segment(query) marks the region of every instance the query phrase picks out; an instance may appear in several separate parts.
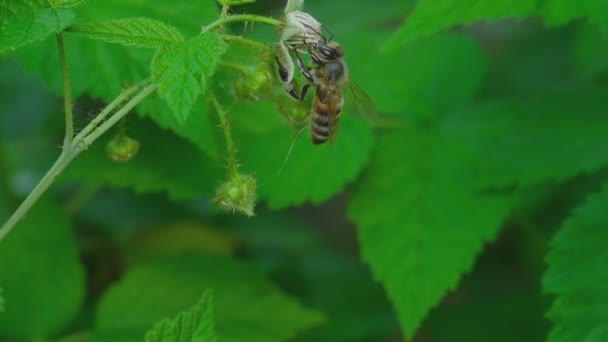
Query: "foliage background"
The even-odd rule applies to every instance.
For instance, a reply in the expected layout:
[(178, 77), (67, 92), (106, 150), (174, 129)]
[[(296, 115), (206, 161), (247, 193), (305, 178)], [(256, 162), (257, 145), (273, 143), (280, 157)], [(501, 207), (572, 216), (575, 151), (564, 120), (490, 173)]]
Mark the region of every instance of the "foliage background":
[[(213, 108), (206, 96), (196, 97), (189, 115), (174, 115), (177, 95), (161, 94), (145, 101), (125, 122), (127, 133), (142, 143), (138, 155), (126, 164), (112, 163), (104, 148), (112, 133), (78, 157), (0, 247), (0, 335), (3, 340), (114, 341), (185, 339), (241, 341), (401, 341), (516, 341), (604, 341), (608, 336), (607, 205), (606, 170), (608, 151), (606, 106), (608, 57), (606, 5), (601, 1), (448, 1), (308, 1), (304, 9), (325, 24), (344, 47), (352, 78), (370, 93), (381, 113), (404, 123), (398, 128), (375, 127), (347, 107), (335, 146), (314, 147), (304, 136), (298, 140), (282, 173), (277, 175), (296, 132), (279, 113), (296, 105), (283, 99), (248, 101), (233, 85), (247, 85), (247, 78), (221, 66), (201, 84), (218, 95), (231, 120), (242, 170), (257, 177), (259, 198), (254, 219), (220, 213), (209, 201), (224, 177), (225, 147)], [(190, 38), (219, 16), (219, 6), (212, 0), (139, 1), (89, 1), (68, 9), (75, 1), (38, 2), (6, 0), (0, 6), (0, 166), (0, 221), (4, 221), (59, 155), (63, 131), (59, 62), (52, 33), (73, 24), (142, 17), (159, 20)], [(76, 127), (83, 127), (124, 87), (147, 77), (154, 50), (104, 42), (64, 33), (75, 98)], [(221, 60), (263, 69), (267, 54), (232, 44)], [(258, 24), (253, 28), (234, 25), (231, 32), (269, 43), (277, 40), (276, 30)], [(259, 1), (233, 10), (281, 17), (283, 1)]]

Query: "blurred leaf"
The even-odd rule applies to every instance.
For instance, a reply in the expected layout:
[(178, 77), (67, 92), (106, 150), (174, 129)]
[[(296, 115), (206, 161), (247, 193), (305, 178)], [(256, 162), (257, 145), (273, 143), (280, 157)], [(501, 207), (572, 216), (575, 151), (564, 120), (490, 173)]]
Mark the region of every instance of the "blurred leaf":
[(33, 0), (8, 0), (0, 2), (0, 53), (9, 50), (13, 50), (26, 44), (41, 40), (54, 33), (59, 32), (72, 23), (75, 17), (74, 12), (65, 8), (73, 7), (73, 4), (58, 2), (53, 3), (49, 1)]
[[(349, 64), (351, 77), (367, 90), (382, 112), (408, 113), (433, 117), (444, 115), (448, 111), (468, 103), (477, 93), (482, 84), (486, 61), (479, 44), (471, 38), (463, 35), (437, 35), (413, 43), (385, 54), (379, 55), (376, 49), (370, 48), (378, 45), (382, 38), (382, 33), (363, 33), (343, 38), (346, 60)], [(377, 60), (373, 67), (369, 67), (369, 60)], [(346, 106), (350, 105), (347, 97)]]
[(201, 299), (195, 306), (186, 311), (181, 312), (174, 320), (165, 319), (154, 326), (153, 330), (146, 332), (145, 339), (146, 342), (189, 342), (193, 341), (200, 342), (213, 342), (217, 340), (214, 325), (214, 309), (212, 291), (206, 290)]
[(146, 18), (131, 18), (129, 19), (115, 20), (93, 23), (76, 24), (69, 27), (67, 31), (85, 36), (92, 39), (97, 39), (107, 42), (149, 48), (161, 47), (173, 43), (183, 41), (183, 37), (178, 30), (159, 21)]
[(414, 125), (380, 137), (369, 170), (353, 192), (348, 214), (358, 225), (363, 257), (369, 263), (376, 278), (383, 283), (399, 314), (401, 324), (408, 338), (413, 336), (422, 320), (447, 291), (455, 287), (463, 273), (469, 271), (484, 243), (494, 238), (508, 212), (508, 202), (503, 198), (479, 194), (475, 189), (477, 173), (468, 166), (472, 163), (468, 144), (475, 146), (475, 140), (460, 142), (448, 138), (451, 128), (449, 122), (427, 130)]
[(138, 123), (129, 126), (129, 135), (140, 141), (141, 145), (137, 155), (127, 163), (113, 163), (107, 158), (104, 146), (109, 137), (103, 137), (86, 151), (82, 152), (72, 164), (66, 170), (63, 177), (70, 180), (80, 180), (109, 185), (120, 188), (127, 187), (133, 188), (137, 193), (144, 193), (166, 191), (171, 199), (177, 200), (200, 196), (212, 196), (215, 185), (221, 174), (217, 162), (209, 158), (194, 146), (170, 133), (162, 130), (148, 121), (132, 118), (131, 120)]
[(562, 25), (585, 14), (585, 3), (587, 0), (578, 1), (560, 0), (546, 0), (542, 6), (540, 11), (543, 16), (544, 21), (549, 27)]
[(233, 255), (237, 247), (238, 242), (236, 238), (223, 232), (197, 222), (185, 222), (181, 223), (175, 223), (149, 229), (145, 229), (133, 237), (126, 249), (131, 259), (136, 261), (147, 260), (155, 257), (179, 254), (184, 252), (214, 254), (228, 256)]
[(470, 24), (482, 20), (494, 20), (509, 17), (513, 17), (520, 18), (535, 14), (537, 6), (537, 1), (525, 0), (500, 0), (488, 1), (466, 0), (420, 0), (417, 5), (414, 11), (407, 19), (403, 25), (386, 43), (385, 47), (390, 48), (394, 48), (403, 43), (447, 29), (458, 24)]
[(605, 101), (608, 91), (600, 89), (579, 90), (581, 91), (555, 93), (539, 96), (524, 103), (513, 101), (500, 101), (488, 102), (471, 107), (453, 118), (457, 128), (451, 131), (455, 140), (465, 141), (475, 136), (478, 142), (476, 163), (480, 165), (484, 176), (480, 181), (481, 186), (493, 186), (504, 187), (516, 184), (525, 186), (544, 181), (562, 181), (583, 172), (590, 173), (608, 164), (608, 156), (605, 152), (608, 148), (608, 143), (605, 138), (605, 128), (608, 124), (608, 117), (604, 115)]
[[(65, 39), (67, 58), (71, 76), (74, 98), (85, 92), (109, 102), (117, 96), (125, 85), (134, 84), (148, 77), (153, 51), (145, 49), (104, 43), (73, 35), (66, 35)], [(106, 0), (102, 1), (88, 1), (77, 9), (79, 23), (97, 22), (127, 17), (143, 17), (168, 23), (187, 36), (198, 34), (202, 24), (214, 21), (218, 15), (217, 5), (214, 1), (196, 2), (185, 0), (174, 0), (169, 7), (166, 2), (161, 0)], [(179, 135), (186, 138), (211, 155), (215, 155), (215, 147), (210, 136), (211, 128), (206, 112), (207, 106), (196, 106), (186, 122), (179, 122), (166, 104), (150, 99), (139, 105), (139, 113), (152, 117), (161, 127), (171, 129)], [(59, 94), (63, 92), (56, 47), (54, 39), (48, 39), (38, 44), (29, 46), (17, 51), (17, 56), (29, 71), (39, 76)]]
[(123, 277), (119, 284), (110, 289), (101, 301), (98, 308), (94, 341), (110, 341), (102, 336), (111, 336), (113, 341), (123, 335), (141, 337), (147, 328), (161, 318), (173, 315), (194, 303), (205, 289), (211, 288), (214, 294), (216, 331), (220, 341), (283, 341), (320, 322), (322, 316), (316, 312), (305, 309), (291, 298), (281, 293), (258, 273), (249, 266), (240, 264), (225, 258), (189, 255), (162, 259), (149, 264), (134, 267)]
[(3, 292), (4, 292), (3, 288), (0, 287), (0, 313), (5, 311), (5, 300), (3, 296)]
[(585, 77), (594, 77), (608, 70), (608, 40), (600, 31), (596, 25), (584, 25), (579, 30), (575, 39), (575, 46), (573, 47), (574, 59), (580, 73)]
[[(0, 244), (0, 282), (9, 301), (5, 311), (0, 317), (0, 336), (29, 339), (40, 338), (60, 331), (77, 315), (84, 298), (84, 271), (79, 261), (75, 239), (72, 229), (59, 209), (43, 198), (39, 200), (28, 214)], [(0, 221), (4, 222), (4, 217)]]
[(608, 240), (608, 232), (606, 228), (608, 221), (607, 211), (608, 205), (608, 184), (602, 191), (589, 197), (585, 204), (576, 209), (551, 241), (551, 250), (547, 258), (548, 268), (543, 281), (543, 287), (546, 292), (558, 296), (547, 316), (556, 324), (549, 335), (549, 341), (603, 341), (608, 335), (608, 294), (605, 285), (608, 280), (608, 251), (606, 247)]
[(160, 95), (165, 99), (176, 116), (179, 122), (184, 123), (190, 114), (190, 110), (198, 97), (206, 92), (207, 80), (214, 72), (222, 54), (226, 51), (227, 45), (218, 34), (210, 32), (187, 41), (175, 43), (161, 47), (156, 54), (151, 64), (152, 75), (157, 85)]
[(342, 116), (335, 143), (316, 146), (311, 143), (307, 128), (296, 142), (283, 169), (279, 172), (287, 157), (291, 145), (297, 133), (294, 129), (282, 123), (278, 111), (265, 102), (250, 104), (238, 104), (229, 111), (229, 119), (234, 121), (235, 142), (239, 149), (238, 156), (243, 165), (243, 169), (251, 172), (258, 180), (259, 197), (266, 200), (270, 208), (279, 209), (308, 202), (321, 203), (340, 191), (356, 178), (368, 161), (372, 146), (372, 135), (369, 123), (347, 114)]

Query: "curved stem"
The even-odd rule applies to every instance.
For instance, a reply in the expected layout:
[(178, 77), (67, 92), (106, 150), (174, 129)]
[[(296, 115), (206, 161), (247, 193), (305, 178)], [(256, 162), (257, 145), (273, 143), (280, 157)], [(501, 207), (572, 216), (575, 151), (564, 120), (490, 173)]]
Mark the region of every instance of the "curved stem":
[(213, 29), (226, 23), (235, 22), (257, 22), (267, 24), (273, 26), (279, 26), (281, 22), (278, 20), (270, 17), (248, 14), (240, 14), (238, 15), (233, 15), (219, 18), (219, 19), (206, 26), (202, 28), (201, 34), (207, 33)]
[[(149, 84), (108, 119), (98, 126), (99, 122), (104, 118), (94, 120), (78, 135), (72, 140), (71, 144), (65, 146), (60, 156), (54, 164), (30, 193), (8, 220), (0, 229), (0, 241), (4, 238), (25, 215), (33, 205), (48, 188), (65, 168), (79, 153), (85, 149), (123, 117), (132, 109), (144, 99), (157, 89), (155, 84)], [(106, 116), (120, 103), (126, 100), (133, 91), (132, 87), (122, 93), (109, 105), (101, 112)], [(141, 84), (140, 85), (134, 89), (140, 89)], [(150, 81), (144, 81), (145, 85)]]
[(228, 42), (234, 42), (239, 43), (243, 45), (249, 46), (253, 48), (265, 51), (270, 51), (271, 49), (270, 47), (265, 44), (249, 39), (245, 38), (241, 36), (225, 34), (221, 35), (222, 39)]
[(62, 74), (63, 86), (65, 121), (65, 127), (64, 148), (70, 144), (73, 138), (74, 133), (73, 128), (72, 100), (71, 96), (72, 92), (70, 78), (68, 69), (62, 32), (56, 33), (56, 38), (60, 64)]
[(238, 164), (236, 155), (236, 151), (233, 139), (231, 134), (229, 121), (227, 121), (226, 114), (216, 97), (212, 94), (210, 97), (216, 111), (220, 120), (220, 126), (223, 130), (226, 142), (226, 146), (228, 155), (228, 169), (231, 175), (235, 175), (238, 174)]

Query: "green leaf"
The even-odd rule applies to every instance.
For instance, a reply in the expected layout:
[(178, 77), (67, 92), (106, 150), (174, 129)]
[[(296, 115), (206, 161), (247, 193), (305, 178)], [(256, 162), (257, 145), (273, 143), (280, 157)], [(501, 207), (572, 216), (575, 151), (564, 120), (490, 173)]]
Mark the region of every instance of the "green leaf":
[(254, 0), (218, 0), (218, 2), (222, 5), (239, 5), (244, 4), (253, 3), (256, 1)]
[(573, 50), (575, 63), (579, 72), (586, 77), (592, 78), (600, 75), (608, 70), (608, 40), (604, 34), (598, 29), (597, 25), (583, 25), (578, 31), (575, 38)]
[[(95, 41), (76, 35), (65, 35), (67, 59), (72, 81), (73, 94), (75, 98), (85, 92), (108, 102), (114, 99), (125, 85), (137, 83), (150, 76), (150, 64), (154, 52), (150, 50)], [(198, 34), (202, 24), (211, 22), (217, 18), (218, 14), (217, 4), (213, 1), (197, 2), (186, 0), (174, 0), (169, 7), (164, 0), (106, 0), (102, 1), (89, 1), (77, 8), (77, 20), (84, 23), (112, 20), (123, 17), (144, 17), (170, 24), (186, 36)], [(195, 106), (186, 123), (178, 122), (168, 106), (161, 101), (151, 98), (143, 102), (138, 108), (138, 113), (153, 118), (161, 127), (170, 129), (192, 142), (213, 156), (217, 153), (210, 133), (214, 127), (209, 123), (207, 115), (207, 106)], [(40, 43), (17, 50), (17, 56), (30, 72), (39, 76), (58, 94), (62, 94), (62, 83), (58, 57), (54, 39), (48, 39)]]
[(91, 38), (113, 43), (149, 48), (155, 48), (164, 46), (169, 44), (183, 41), (183, 37), (178, 30), (159, 21), (146, 18), (133, 18), (131, 19), (113, 20), (104, 22), (76, 24), (71, 26), (66, 31), (76, 33)]
[(0, 8), (0, 12), (8, 11), (7, 15), (0, 16), (0, 53), (9, 50), (13, 50), (27, 44), (41, 40), (54, 33), (59, 32), (72, 23), (75, 17), (74, 12), (67, 9), (55, 8), (49, 7), (49, 4), (36, 6), (34, 4), (25, 11), (10, 11), (10, 5), (3, 2)]
[(212, 291), (206, 290), (199, 302), (193, 307), (186, 311), (182, 312), (173, 320), (165, 319), (155, 325), (154, 328), (146, 333), (145, 338), (145, 342), (189, 342), (193, 341), (200, 342), (215, 342), (217, 339), (214, 326), (213, 299)]
[[(322, 203), (340, 191), (349, 183), (355, 180), (369, 159), (373, 142), (370, 123), (362, 120), (353, 113), (345, 112), (340, 119), (339, 128), (334, 144), (329, 143), (319, 146), (314, 146), (310, 140), (308, 127), (296, 142), (289, 156), (288, 151), (297, 134), (296, 130), (284, 124), (276, 108), (265, 102), (252, 104), (238, 104), (229, 110), (229, 118), (234, 124), (235, 143), (238, 148), (238, 158), (242, 161), (243, 169), (252, 173), (258, 180), (258, 191), (259, 197), (266, 200), (270, 208), (277, 209), (303, 204), (307, 202)], [(294, 102), (294, 107), (299, 104)]]
[(201, 196), (211, 197), (222, 173), (217, 161), (210, 159), (194, 146), (170, 133), (160, 129), (146, 120), (131, 119), (136, 122), (128, 127), (129, 135), (141, 143), (138, 153), (128, 163), (114, 163), (106, 156), (105, 145), (110, 138), (111, 132), (107, 134), (80, 155), (65, 171), (62, 179), (87, 181), (121, 188), (126, 187), (132, 188), (138, 193), (145, 193), (167, 191), (170, 198), (177, 200)]
[(10, 299), (5, 311), (0, 317), (0, 335), (12, 340), (8, 337), (27, 339), (41, 338), (60, 331), (77, 315), (84, 298), (84, 271), (80, 263), (73, 231), (60, 209), (50, 204), (48, 199), (41, 198), (28, 214), (0, 244), (0, 282), (4, 289), (6, 297)]
[(3, 292), (4, 292), (3, 288), (0, 287), (0, 312), (4, 312), (5, 310), (5, 300), (3, 296)]
[(479, 193), (476, 189), (476, 170), (468, 166), (472, 164), (470, 146), (475, 146), (476, 141), (459, 142), (449, 138), (455, 122), (447, 120), (436, 127), (426, 129), (413, 123), (409, 127), (391, 132), (379, 137), (372, 162), (365, 176), (352, 192), (352, 200), (349, 207), (349, 216), (357, 223), (363, 258), (369, 263), (376, 278), (383, 283), (399, 315), (401, 324), (408, 338), (413, 336), (422, 320), (447, 291), (454, 288), (464, 273), (469, 271), (484, 243), (494, 238), (509, 210), (508, 201), (504, 198)]
[(551, 27), (555, 26), (559, 26), (584, 15), (585, 13), (585, 3), (587, 0), (578, 1), (560, 0), (546, 0), (540, 10), (540, 13), (543, 17), (545, 24)]
[(605, 129), (608, 125), (608, 117), (604, 115), (606, 98), (608, 90), (598, 89), (582, 89), (578, 91), (564, 92), (541, 95), (522, 103), (515, 101), (491, 101), (480, 104), (463, 111), (457, 118), (461, 123), (459, 129), (451, 131), (454, 139), (466, 141), (475, 136), (479, 141), (479, 145), (475, 150), (476, 160), (483, 175), (480, 179), (480, 185), (484, 187), (492, 186), (505, 187), (516, 184), (525, 186), (545, 181), (562, 181), (581, 173), (591, 173), (608, 164), (608, 156), (605, 152), (608, 148)]
[(186, 121), (195, 102), (206, 90), (207, 78), (213, 74), (222, 54), (227, 50), (227, 44), (215, 33), (207, 33), (185, 42), (180, 42), (162, 47), (158, 50), (152, 62), (152, 75), (158, 86), (159, 93), (167, 102), (181, 124)]
[(388, 41), (384, 47), (393, 48), (403, 43), (447, 29), (458, 24), (469, 24), (483, 20), (494, 20), (509, 17), (521, 18), (535, 14), (538, 5), (536, 0), (500, 0), (488, 1), (466, 0), (420, 0), (413, 13), (409, 16), (404, 24)]
[(578, 208), (574, 212), (553, 238), (550, 245), (551, 249), (547, 257), (548, 268), (543, 280), (543, 287), (546, 292), (557, 296), (547, 316), (556, 324), (549, 335), (548, 341), (603, 341), (608, 335), (608, 294), (605, 285), (608, 281), (608, 250), (606, 246), (608, 242), (608, 217), (607, 213), (608, 203), (608, 185), (603, 187), (602, 191), (589, 197), (585, 204)]
[(380, 63), (376, 63), (372, 69), (368, 62), (379, 58), (375, 48), (383, 38), (384, 34), (359, 32), (343, 39), (345, 58), (349, 66), (349, 71), (353, 79), (366, 89), (381, 111), (396, 113), (409, 113), (431, 117), (440, 116), (452, 109), (467, 104), (478, 92), (481, 86), (487, 63), (479, 43), (470, 37), (453, 34), (442, 34), (411, 43), (382, 55)]
[(204, 290), (211, 288), (214, 294), (214, 314), (217, 336), (220, 341), (261, 341), (268, 342), (285, 340), (320, 322), (321, 317), (318, 313), (303, 308), (292, 298), (281, 293), (263, 277), (251, 267), (224, 258), (189, 255), (182, 255), (158, 260), (152, 263), (134, 267), (122, 278), (120, 282), (108, 291), (101, 301), (97, 309), (95, 341), (113, 341), (123, 336), (142, 337), (150, 325), (167, 316), (173, 316), (199, 299)]

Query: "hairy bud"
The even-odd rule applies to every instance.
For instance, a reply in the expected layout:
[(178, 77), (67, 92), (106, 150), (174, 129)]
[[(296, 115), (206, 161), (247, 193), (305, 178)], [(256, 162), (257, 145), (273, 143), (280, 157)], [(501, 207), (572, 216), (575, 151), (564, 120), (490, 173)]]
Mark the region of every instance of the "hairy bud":
[(231, 176), (217, 188), (215, 195), (211, 202), (216, 203), (220, 209), (229, 212), (239, 212), (248, 216), (253, 216), (255, 204), (257, 187), (256, 179), (252, 175), (236, 174)]
[(139, 149), (140, 145), (139, 141), (133, 139), (123, 134), (119, 133), (112, 138), (106, 145), (106, 152), (108, 157), (114, 162), (126, 162), (133, 158), (137, 153)]

